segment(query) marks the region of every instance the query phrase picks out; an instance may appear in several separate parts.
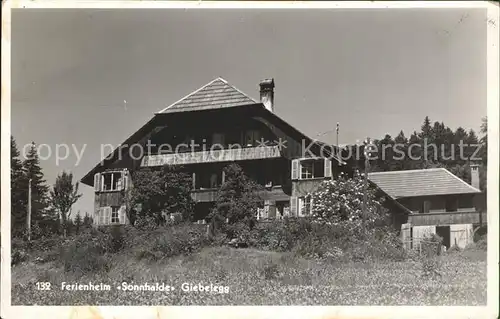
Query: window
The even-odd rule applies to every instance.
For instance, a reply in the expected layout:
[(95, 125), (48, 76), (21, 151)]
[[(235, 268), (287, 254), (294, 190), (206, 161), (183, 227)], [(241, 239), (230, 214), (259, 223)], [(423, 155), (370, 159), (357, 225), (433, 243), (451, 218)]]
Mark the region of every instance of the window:
[(256, 146), (259, 144), (257, 142), (261, 140), (260, 133), (258, 130), (250, 130), (245, 132), (245, 140), (244, 142), (247, 147), (251, 147)]
[(308, 160), (309, 161), (305, 161), (301, 162), (301, 179), (308, 179), (313, 178), (313, 172), (314, 166), (312, 161)]
[(111, 224), (116, 224), (120, 222), (119, 219), (119, 213), (120, 207), (118, 206), (112, 206), (111, 209)]
[(422, 213), (428, 213), (430, 211), (431, 203), (429, 200), (424, 200), (422, 204)]
[(98, 211), (98, 224), (101, 225), (105, 224), (105, 210), (106, 209), (102, 208)]
[(324, 177), (325, 176), (324, 167), (324, 159), (309, 159), (301, 161), (301, 179), (308, 179)]
[(223, 148), (225, 145), (225, 138), (224, 134), (220, 133), (214, 133), (212, 137), (212, 145), (216, 145)]
[(116, 172), (112, 173), (103, 173), (102, 175), (102, 179), (103, 183), (102, 188), (103, 191), (114, 191), (122, 189), (122, 185), (123, 181), (121, 172)]
[(312, 197), (311, 195), (307, 195), (303, 197), (299, 197), (299, 210), (298, 215), (301, 216), (307, 216), (311, 214), (312, 210)]
[(110, 213), (111, 211), (111, 207), (107, 206), (109, 207), (101, 207), (98, 211), (98, 224), (101, 225), (106, 225), (110, 223), (111, 214)]
[(458, 207), (458, 201), (457, 197), (453, 196), (449, 196), (448, 198), (447, 196), (445, 203), (445, 207), (446, 211), (451, 211), (449, 212), (457, 211)]
[(217, 188), (218, 186), (218, 175), (216, 173), (212, 173), (210, 177), (210, 188)]

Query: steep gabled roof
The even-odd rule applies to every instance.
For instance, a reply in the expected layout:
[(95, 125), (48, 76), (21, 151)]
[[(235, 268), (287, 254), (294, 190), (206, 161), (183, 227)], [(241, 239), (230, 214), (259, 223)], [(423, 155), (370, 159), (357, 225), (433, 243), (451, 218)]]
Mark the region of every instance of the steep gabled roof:
[(446, 195), (457, 194), (480, 193), (480, 191), (459, 178), (444, 168), (435, 168), (431, 169), (408, 170), (398, 171), (382, 172), (368, 173), (369, 180), (374, 183), (383, 191), (394, 199), (408, 197)]
[(222, 78), (216, 78), (207, 84), (157, 113), (158, 114), (193, 111), (222, 108), (246, 105), (259, 103), (230, 84)]

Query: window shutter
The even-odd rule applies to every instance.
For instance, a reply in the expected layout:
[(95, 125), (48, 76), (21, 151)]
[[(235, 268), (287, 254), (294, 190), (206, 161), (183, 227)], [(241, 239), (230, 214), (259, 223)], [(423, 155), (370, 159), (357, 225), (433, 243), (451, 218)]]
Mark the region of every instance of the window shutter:
[(96, 222), (97, 220), (97, 225), (101, 225), (104, 224), (104, 213), (102, 208), (99, 208), (97, 211), (97, 215)]
[(122, 224), (126, 224), (126, 211), (125, 206), (121, 206), (120, 208), (119, 215), (119, 223)]
[(94, 187), (96, 192), (100, 191), (101, 189), (100, 190), (101, 180), (101, 175), (100, 173), (96, 173), (94, 176)]
[(314, 199), (312, 195), (310, 195), (310, 204), (309, 209), (310, 207), (308, 214), (311, 215), (312, 215), (313, 211)]
[(297, 216), (297, 204), (298, 198), (294, 196), (293, 196), (291, 197), (290, 198), (290, 216)]
[(128, 186), (128, 172), (129, 171), (125, 170), (123, 171), (122, 172), (122, 190), (127, 190)]
[(105, 207), (104, 210), (105, 214), (104, 215), (104, 224), (108, 225), (109, 224), (111, 223), (111, 207)]
[(100, 219), (100, 209), (97, 209), (94, 213), (93, 220), (95, 225), (99, 225)]
[(298, 159), (294, 159), (293, 161), (292, 159), (291, 177), (292, 180), (295, 180), (299, 178), (299, 161)]
[(324, 161), (325, 166), (324, 169), (324, 176), (327, 177), (331, 178), (332, 176), (332, 169), (331, 160), (329, 158), (325, 158)]

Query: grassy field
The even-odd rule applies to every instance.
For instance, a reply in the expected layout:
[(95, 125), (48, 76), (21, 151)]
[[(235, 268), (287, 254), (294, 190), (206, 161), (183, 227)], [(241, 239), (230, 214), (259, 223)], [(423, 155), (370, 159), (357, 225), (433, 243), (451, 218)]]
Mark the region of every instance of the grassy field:
[[(252, 249), (235, 249), (224, 247), (209, 247), (188, 256), (173, 257), (157, 262), (139, 260), (129, 253), (110, 255), (112, 267), (108, 271), (90, 275), (79, 275), (65, 271), (52, 262), (37, 264), (28, 261), (12, 267), (12, 305), (231, 305), (486, 305), (486, 251), (464, 251), (438, 257), (441, 264), (439, 269), (440, 277), (422, 278), (422, 264), (416, 261), (365, 263), (357, 262), (343, 263), (302, 259), (287, 253), (268, 252)], [(176, 287), (174, 292), (125, 292), (114, 288), (124, 281), (135, 284), (162, 282)], [(98, 292), (80, 291), (61, 291), (60, 285), (63, 281), (71, 283), (103, 283), (112, 285), (111, 291)], [(184, 282), (208, 284), (212, 283), (229, 287), (228, 294), (193, 292), (183, 292), (180, 288)], [(37, 290), (35, 282), (51, 282), (51, 291)]]

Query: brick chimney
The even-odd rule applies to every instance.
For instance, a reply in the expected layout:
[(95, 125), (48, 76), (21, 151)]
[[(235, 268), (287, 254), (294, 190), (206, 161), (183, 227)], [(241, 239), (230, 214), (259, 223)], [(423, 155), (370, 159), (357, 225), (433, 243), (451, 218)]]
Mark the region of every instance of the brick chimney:
[(480, 189), (479, 170), (479, 165), (477, 164), (470, 164), (471, 172), (471, 185), (479, 190)]
[(266, 79), (262, 81), (261, 81), (259, 85), (260, 87), (260, 99), (261, 103), (265, 106), (265, 108), (272, 112), (274, 112), (274, 79)]

